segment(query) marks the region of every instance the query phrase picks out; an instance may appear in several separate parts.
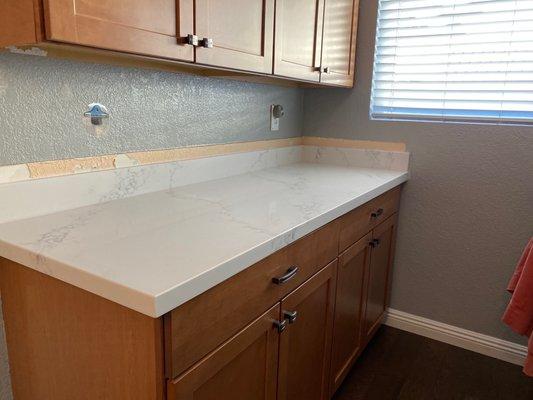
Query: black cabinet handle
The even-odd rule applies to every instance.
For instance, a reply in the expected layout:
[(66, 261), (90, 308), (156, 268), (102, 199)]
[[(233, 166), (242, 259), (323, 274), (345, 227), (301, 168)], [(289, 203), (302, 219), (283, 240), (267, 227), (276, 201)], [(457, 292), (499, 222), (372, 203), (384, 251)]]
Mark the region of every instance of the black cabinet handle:
[(371, 217), (374, 219), (377, 218), (383, 214), (384, 210), (383, 208), (380, 208), (378, 209), (374, 212), (371, 213)]
[(287, 319), (289, 323), (290, 324), (292, 324), (296, 321), (297, 317), (297, 311), (283, 311), (283, 315), (286, 321)]
[(298, 271), (298, 267), (294, 266), (293, 266), (289, 268), (285, 274), (279, 277), (276, 277), (272, 278), (272, 282), (278, 285), (280, 285), (284, 284), (290, 280), (295, 276)]

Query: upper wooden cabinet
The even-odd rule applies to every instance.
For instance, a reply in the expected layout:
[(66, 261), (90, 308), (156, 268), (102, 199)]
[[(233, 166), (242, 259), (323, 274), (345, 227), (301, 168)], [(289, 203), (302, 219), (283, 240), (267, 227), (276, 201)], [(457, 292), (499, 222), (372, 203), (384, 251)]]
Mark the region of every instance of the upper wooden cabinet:
[(330, 84), (345, 86), (352, 86), (354, 81), (355, 67), (356, 40), (358, 16), (359, 0), (325, 0), (323, 41), (322, 42), (321, 73), (320, 82)]
[(199, 39), (207, 38), (212, 39), (212, 48), (196, 47), (196, 62), (211, 65), (263, 73), (272, 73), (274, 14), (274, 0), (195, 0), (195, 32)]
[[(105, 61), (110, 53), (98, 54), (99, 49), (150, 57), (144, 61), (150, 67), (169, 69), (208, 75), (240, 77), (244, 80), (271, 82), (272, 76), (311, 83), (351, 87), (354, 81), (357, 19), (359, 0), (96, 0), (5, 0), (0, 15), (0, 47), (24, 45), (40, 45), (51, 54), (78, 56), (79, 52), (94, 54), (97, 61)], [(125, 57), (114, 57), (129, 65), (143, 65), (143, 57), (130, 57), (130, 61)], [(264, 75), (246, 79), (246, 72)], [(221, 72), (214, 69), (229, 69), (235, 72)], [(64, 44), (78, 45), (78, 48)]]
[(103, 0), (45, 0), (44, 6), (46, 25), (46, 37), (50, 40), (100, 48), (187, 61), (193, 61), (194, 53), (193, 47), (186, 44), (184, 38), (193, 31), (193, 0), (117, 0), (113, 1)]
[(320, 64), (324, 6), (324, 0), (276, 0), (276, 17), (274, 63), (274, 74), (289, 77), (318, 82), (320, 78)]

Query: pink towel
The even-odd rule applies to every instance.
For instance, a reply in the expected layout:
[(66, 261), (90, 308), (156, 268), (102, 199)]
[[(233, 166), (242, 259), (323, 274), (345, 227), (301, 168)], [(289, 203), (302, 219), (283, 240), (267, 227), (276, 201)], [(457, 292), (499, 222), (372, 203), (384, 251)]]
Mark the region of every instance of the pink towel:
[(507, 289), (512, 295), (511, 299), (502, 319), (508, 325), (517, 333), (529, 337), (528, 346), (528, 352), (523, 372), (529, 376), (533, 376), (533, 293), (533, 238), (531, 238), (522, 255), (515, 271), (510, 281)]

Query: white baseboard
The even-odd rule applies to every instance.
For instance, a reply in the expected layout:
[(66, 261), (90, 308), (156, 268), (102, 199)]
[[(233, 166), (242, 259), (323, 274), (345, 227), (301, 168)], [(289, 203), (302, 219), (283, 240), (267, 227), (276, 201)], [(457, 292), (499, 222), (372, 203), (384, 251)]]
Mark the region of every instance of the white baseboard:
[(475, 332), (414, 315), (397, 310), (389, 308), (383, 324), (413, 333), (462, 348), (482, 354), (518, 365), (523, 365), (527, 354), (527, 347), (518, 344)]

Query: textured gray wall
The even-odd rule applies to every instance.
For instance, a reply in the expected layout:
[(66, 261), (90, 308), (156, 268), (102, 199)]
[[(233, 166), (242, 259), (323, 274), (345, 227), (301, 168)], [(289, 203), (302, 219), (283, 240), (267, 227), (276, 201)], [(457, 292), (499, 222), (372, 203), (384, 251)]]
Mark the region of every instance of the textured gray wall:
[(361, 3), (357, 58), (357, 82), (354, 90), (307, 90), (305, 94), (304, 134), (322, 136), (329, 134), (334, 137), (405, 142), (412, 153), (411, 168), (412, 176), (405, 189), (402, 201), (397, 252), (391, 306), (397, 309), (493, 336), (521, 343), (526, 343), (499, 321), (509, 298), (505, 288), (524, 245), (533, 232), (533, 127), (522, 127), (426, 123), (369, 121), (369, 100), (371, 85), (377, 0), (370, 0)]
[[(196, 145), (283, 138), (302, 136), (303, 92), (298, 89), (207, 78), (163, 72), (57, 60), (40, 57), (7, 53), (0, 53), (0, 166), (20, 163)], [(81, 116), (90, 102), (99, 101), (108, 107), (111, 115), (109, 128), (106, 135), (98, 138), (88, 133)], [(0, 311), (0, 400), (11, 399), (6, 351), (3, 342), (3, 320)], [(282, 104), (286, 112), (278, 132), (269, 132), (270, 104)]]
[[(0, 165), (37, 161), (177, 147), (182, 146), (292, 137), (301, 135), (302, 121), (303, 93), (299, 89), (193, 76), (173, 73), (57, 60), (41, 57), (8, 53), (0, 53)], [(86, 132), (82, 116), (88, 104), (96, 100), (108, 106), (111, 116), (109, 130), (105, 136), (98, 138)], [(286, 110), (279, 132), (269, 132), (269, 108), (271, 104), (282, 104)]]

